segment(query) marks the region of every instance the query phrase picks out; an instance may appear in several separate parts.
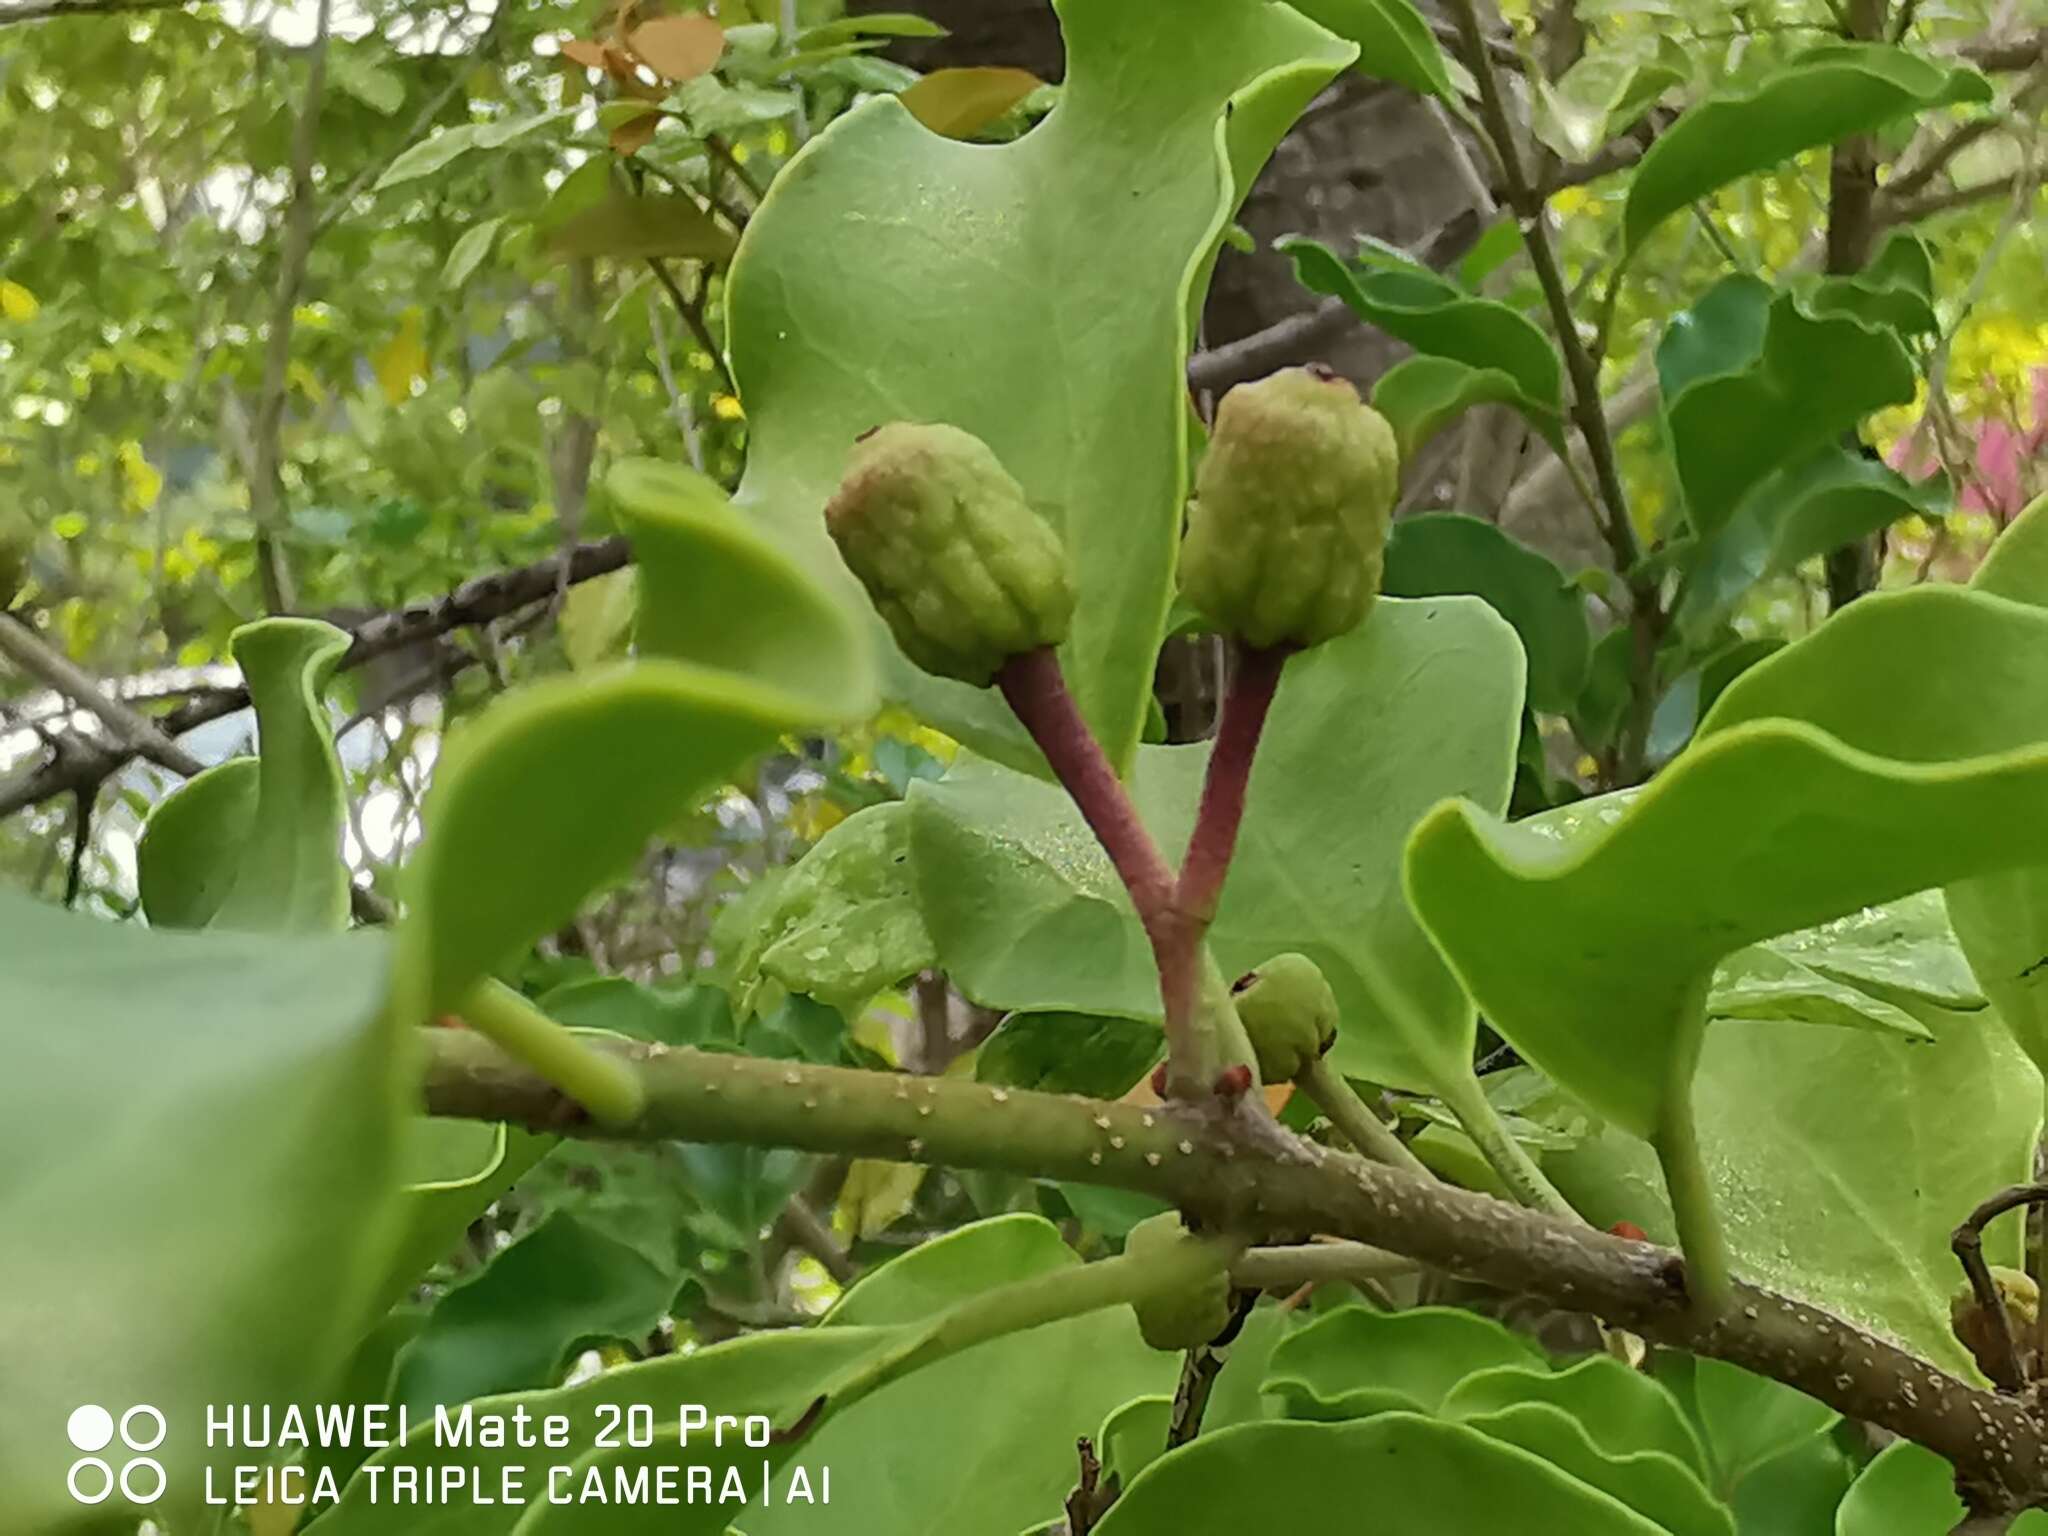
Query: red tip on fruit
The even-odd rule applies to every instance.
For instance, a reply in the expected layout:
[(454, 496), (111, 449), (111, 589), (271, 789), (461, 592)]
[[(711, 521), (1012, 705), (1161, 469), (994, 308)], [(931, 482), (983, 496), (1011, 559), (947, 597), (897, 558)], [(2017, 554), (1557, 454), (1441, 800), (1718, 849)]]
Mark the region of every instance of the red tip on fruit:
[(1167, 1066), (1166, 1062), (1162, 1062), (1154, 1069), (1150, 1079), (1151, 1086), (1155, 1095), (1162, 1099), (1166, 1098), (1167, 1088)]
[(1648, 1235), (1640, 1226), (1625, 1220), (1614, 1222), (1607, 1230), (1610, 1235), (1639, 1242), (1648, 1242)]

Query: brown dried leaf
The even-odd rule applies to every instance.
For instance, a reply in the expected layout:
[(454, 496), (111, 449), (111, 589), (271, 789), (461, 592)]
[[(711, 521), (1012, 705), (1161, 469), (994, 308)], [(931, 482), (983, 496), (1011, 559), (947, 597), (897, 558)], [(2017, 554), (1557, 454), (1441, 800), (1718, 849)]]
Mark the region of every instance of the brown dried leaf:
[(613, 153), (623, 156), (630, 156), (645, 146), (655, 137), (663, 115), (658, 111), (650, 109), (637, 116), (619, 123), (611, 129), (609, 140)]
[(1022, 69), (999, 67), (976, 67), (936, 70), (899, 93), (899, 100), (918, 120), (935, 133), (958, 139), (970, 138), (1007, 113), (1044, 83), (1034, 75)]
[(725, 33), (717, 23), (703, 14), (688, 14), (651, 20), (637, 27), (628, 38), (630, 48), (638, 59), (670, 82), (683, 82), (706, 74), (717, 64), (725, 48)]
[(561, 56), (584, 68), (591, 69), (606, 69), (608, 51), (603, 44), (583, 39), (570, 39), (560, 42), (559, 49)]

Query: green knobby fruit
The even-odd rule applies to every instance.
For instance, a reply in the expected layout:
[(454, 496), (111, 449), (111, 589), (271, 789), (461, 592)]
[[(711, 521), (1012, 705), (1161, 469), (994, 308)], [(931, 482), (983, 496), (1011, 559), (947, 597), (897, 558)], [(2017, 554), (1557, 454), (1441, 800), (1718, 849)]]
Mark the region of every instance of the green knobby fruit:
[(1287, 953), (1271, 958), (1233, 984), (1233, 1002), (1253, 1049), (1263, 1082), (1273, 1083), (1292, 1081), (1330, 1049), (1338, 1029), (1338, 1004), (1329, 983), (1314, 962), (1300, 953)]
[(1074, 592), (1064, 544), (1052, 525), (1026, 501), (1023, 491), (984, 442), (950, 425), (898, 423), (879, 428), (861, 440), (826, 511), (828, 530), (908, 658), (928, 672), (985, 687), (1009, 657), (1063, 641), (1069, 630)]
[(1399, 481), (1399, 451), (1391, 428), (1344, 379), (1322, 368), (1291, 368), (1229, 390), (1218, 409), (1211, 441), (1199, 471), (1181, 558), (1181, 592), (1216, 628), (1255, 647), (1309, 647), (1347, 633), (1364, 619), (1379, 591), (1387, 531)]
[[(1142, 1336), (1151, 1348), (1175, 1352), (1201, 1347), (1218, 1337), (1229, 1325), (1233, 1314), (1231, 1286), (1227, 1269), (1220, 1264), (1188, 1289), (1151, 1297), (1133, 1305)], [(1181, 1217), (1175, 1212), (1165, 1212), (1134, 1225), (1126, 1238), (1125, 1255), (1144, 1263), (1159, 1262), (1180, 1245), (1198, 1240), (1183, 1228)]]

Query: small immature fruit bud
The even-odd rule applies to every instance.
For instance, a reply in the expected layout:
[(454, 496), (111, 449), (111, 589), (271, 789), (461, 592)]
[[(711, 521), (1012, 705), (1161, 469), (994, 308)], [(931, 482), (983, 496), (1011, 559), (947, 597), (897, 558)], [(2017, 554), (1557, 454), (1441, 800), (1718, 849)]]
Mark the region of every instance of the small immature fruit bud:
[[(2022, 1271), (2002, 1266), (1989, 1266), (1989, 1273), (2001, 1296), (2023, 1370), (2034, 1375), (2041, 1293), (2033, 1279)], [(1973, 1289), (1966, 1283), (1951, 1296), (1951, 1324), (1956, 1337), (1968, 1348), (1979, 1367), (2001, 1386), (2016, 1391), (2026, 1383), (2000, 1381), (2004, 1368), (1993, 1321), (1977, 1303)]]
[(861, 438), (825, 514), (829, 532), (907, 656), (926, 671), (986, 687), (1007, 658), (1064, 640), (1073, 608), (1072, 578), (1061, 539), (984, 442), (950, 425), (899, 423), (881, 427)]
[(1233, 1002), (1253, 1048), (1263, 1082), (1272, 1083), (1292, 1081), (1329, 1050), (1336, 1037), (1339, 1005), (1324, 975), (1311, 959), (1298, 953), (1286, 953), (1265, 962), (1233, 984)]
[[(1145, 1343), (1157, 1350), (1176, 1352), (1203, 1346), (1223, 1333), (1232, 1320), (1231, 1287), (1227, 1270), (1219, 1266), (1211, 1275), (1181, 1293), (1153, 1297), (1134, 1308)], [(1126, 1238), (1125, 1254), (1143, 1262), (1157, 1261), (1184, 1242), (1192, 1241), (1177, 1212), (1166, 1212), (1136, 1224)]]
[(1387, 422), (1359, 398), (1352, 384), (1324, 368), (1291, 368), (1229, 390), (1218, 409), (1212, 438), (1199, 471), (1181, 558), (1182, 592), (1215, 626), (1257, 648), (1312, 646), (1352, 630), (1363, 620), (1379, 590), (1388, 524), (1399, 481), (1398, 445)]

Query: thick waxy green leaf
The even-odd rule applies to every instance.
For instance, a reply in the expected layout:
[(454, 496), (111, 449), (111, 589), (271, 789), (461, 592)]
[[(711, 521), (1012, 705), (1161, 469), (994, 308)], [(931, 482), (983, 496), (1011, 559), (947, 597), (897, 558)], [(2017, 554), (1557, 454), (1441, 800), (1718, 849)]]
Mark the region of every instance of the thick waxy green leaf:
[(1725, 183), (1781, 163), (1800, 152), (1879, 127), (1893, 119), (1943, 105), (1990, 100), (1990, 86), (1972, 70), (1947, 68), (1899, 49), (1877, 44), (1836, 43), (1806, 51), (1749, 90), (1725, 92), (1687, 111), (1646, 152), (1632, 176), (1625, 215), (1626, 248), (1631, 253), (1662, 220)]
[(431, 1266), (449, 1256), (477, 1218), (555, 1146), (555, 1138), (535, 1135), (502, 1124), (416, 1117), (405, 1125), (400, 1143), (400, 1174), (404, 1187), (400, 1203), (400, 1237), (377, 1307), (396, 1305)]
[(1934, 281), (1931, 255), (1926, 242), (1910, 229), (1894, 230), (1861, 273), (1817, 279), (1808, 294), (1808, 308), (1813, 314), (1850, 313), (1870, 324), (1887, 326), (1904, 334), (1927, 334), (1940, 329), (1933, 301)]
[(1609, 1456), (1653, 1451), (1698, 1474), (1705, 1471), (1703, 1450), (1676, 1402), (1657, 1382), (1606, 1356), (1593, 1356), (1557, 1373), (1522, 1365), (1498, 1367), (1475, 1373), (1461, 1380), (1440, 1406), (1446, 1417), (1469, 1420), (1523, 1403), (1538, 1402), (1560, 1409), (1582, 1427), (1594, 1445)]
[[(1345, 1072), (1385, 1083), (1437, 1088), (1468, 1073), (1475, 1025), (1469, 1004), (1414, 921), (1399, 889), (1399, 845), (1428, 805), (1459, 784), (1483, 804), (1506, 804), (1521, 706), (1521, 654), (1511, 629), (1481, 601), (1458, 598), (1380, 601), (1359, 630), (1288, 662), (1254, 771), (1239, 846), (1210, 940), (1225, 974), (1235, 975), (1290, 949), (1314, 958), (1336, 990), (1344, 1020), (1333, 1058)], [(913, 861), (921, 901), (943, 966), (967, 995), (989, 1007), (1157, 1018), (1159, 990), (1148, 946), (1111, 867), (1062, 791), (986, 764), (962, 763), (941, 782), (913, 787)], [(1146, 748), (1132, 783), (1141, 811), (1161, 845), (1177, 857), (1194, 819), (1206, 748)], [(1359, 721), (1374, 721), (1370, 744), (1360, 751)]]
[[(2040, 963), (2048, 954), (2048, 869), (2034, 866), (1952, 884), (1945, 893), (1949, 913), (1969, 961), (2006, 1025), (2038, 1068), (2048, 1073), (2048, 967)], [(2006, 529), (1972, 581), (1974, 589), (2048, 609), (2048, 498), (2041, 498)]]
[(1550, 1403), (1530, 1399), (1505, 1405), (1482, 1414), (1454, 1415), (1469, 1427), (1541, 1458), (1590, 1487), (1600, 1490), (1674, 1536), (1734, 1536), (1735, 1524), (1729, 1509), (1713, 1500), (1694, 1471), (1671, 1455), (1658, 1451), (1613, 1452), (1597, 1443), (1583, 1420)]
[(1861, 1473), (1836, 1511), (1835, 1536), (1908, 1536), (1953, 1530), (1963, 1519), (1967, 1511), (1955, 1488), (1955, 1470), (1944, 1458), (1912, 1442), (1900, 1440), (1885, 1448)]
[(283, 1405), (324, 1391), (367, 1325), (394, 1235), (402, 1093), (396, 1039), (384, 1016), (386, 949), (375, 935), (170, 934), (87, 920), (0, 891), (0, 1016), (11, 1023), (6, 1071), (0, 1073), (0, 1159), (10, 1172), (0, 1191), (0, 1352), (9, 1361), (9, 1388), (0, 1401), (0, 1504), (11, 1527), (42, 1532), (103, 1529), (123, 1499), (87, 1508), (68, 1495), (65, 1474), (80, 1453), (66, 1436), (67, 1417), (82, 1404), (157, 1407), (169, 1433), (154, 1455), (168, 1475), (160, 1517), (196, 1518), (205, 1464), (235, 1455), (205, 1448), (205, 1404)]
[(192, 777), (152, 807), (137, 846), (138, 893), (144, 913), (153, 927), (193, 929), (208, 927), (239, 872), (240, 859), (255, 812), (260, 777), (256, 758), (239, 756)]
[(1111, 1099), (1119, 1098), (1143, 1077), (1164, 1051), (1164, 1038), (1156, 1021), (1125, 1019), (1069, 1012), (1017, 1013), (1007, 1017), (981, 1046), (974, 1062), (978, 1082)]
[[(822, 1326), (749, 1335), (728, 1343), (612, 1370), (573, 1386), (480, 1400), (472, 1413), (566, 1414), (572, 1443), (537, 1460), (533, 1449), (438, 1445), (431, 1420), (404, 1444), (376, 1453), (323, 1524), (323, 1536), (388, 1532), (391, 1506), (378, 1500), (369, 1469), (417, 1468), (430, 1477), (445, 1467), (476, 1466), (487, 1489), (496, 1490), (507, 1466), (526, 1466), (521, 1503), (452, 1502), (407, 1508), (408, 1536), (475, 1536), (512, 1532), (560, 1536), (589, 1530), (588, 1504), (546, 1502), (552, 1475), (572, 1497), (594, 1473), (610, 1489), (614, 1477), (670, 1466), (680, 1488), (696, 1465), (707, 1469), (720, 1502), (607, 1507), (605, 1532), (714, 1536), (740, 1520), (750, 1532), (800, 1528), (816, 1508), (784, 1505), (782, 1480), (774, 1507), (744, 1510), (759, 1493), (764, 1464), (779, 1473), (793, 1457), (812, 1471), (832, 1466), (834, 1502), (885, 1510), (901, 1499), (912, 1517), (881, 1529), (917, 1531), (934, 1511), (955, 1508), (963, 1530), (1012, 1532), (1022, 1517), (994, 1500), (1013, 1495), (1028, 1509), (1072, 1471), (1071, 1442), (1032, 1446), (1029, 1425), (1071, 1422), (1088, 1434), (1118, 1402), (1171, 1387), (1175, 1360), (1145, 1349), (1127, 1308), (1111, 1308), (992, 1340), (952, 1359), (943, 1326), (949, 1309), (1005, 1284), (1040, 1279), (1079, 1263), (1049, 1223), (1013, 1216), (958, 1230), (863, 1278)], [(729, 1430), (720, 1449), (703, 1429), (679, 1435), (679, 1404), (766, 1418), (781, 1434), (767, 1447), (741, 1445)], [(960, 1438), (957, 1454), (911, 1466), (911, 1421)], [(625, 1416), (636, 1406), (653, 1415), (652, 1444), (629, 1448)], [(591, 1436), (611, 1418), (605, 1404), (619, 1411), (615, 1448), (596, 1448)], [(999, 1423), (1004, 1396), (982, 1397), (994, 1381), (1015, 1392), (1009, 1433)], [(880, 1484), (882, 1457), (900, 1456), (895, 1489)], [(977, 1509), (975, 1482), (995, 1493)], [(958, 1411), (969, 1398), (986, 1406), (971, 1416)], [(863, 1414), (856, 1407), (866, 1395), (886, 1387)]]
[(268, 619), (237, 630), (230, 644), (257, 713), (259, 758), (219, 765), (166, 798), (152, 814), (138, 850), (139, 882), (146, 913), (160, 927), (215, 926), (253, 931), (332, 931), (345, 925), (349, 910), (349, 877), (340, 855), (346, 812), (345, 785), (320, 693), (350, 638), (341, 630), (311, 619)]
[[(1403, 462), (1412, 462), (1420, 447), (1473, 406), (1491, 403), (1523, 406), (1526, 400), (1515, 377), (1496, 367), (1477, 368), (1453, 358), (1423, 354), (1398, 362), (1374, 383), (1370, 401), (1392, 426)], [(1562, 447), (1561, 421), (1545, 412), (1538, 412), (1530, 423)]]
[[(449, 736), (426, 807), (427, 838), (407, 871), (413, 900), (402, 929), (410, 946), (407, 1008), (437, 1010), (457, 1005), (469, 988), (535, 937), (570, 919), (586, 896), (629, 869), (652, 833), (692, 807), (724, 774), (792, 729), (860, 718), (874, 706), (865, 638), (845, 613), (772, 544), (724, 505), (711, 483), (673, 466), (629, 462), (610, 479), (611, 497), (634, 543), (641, 584), (638, 663), (550, 680), (514, 692)], [(574, 813), (577, 807), (602, 807), (602, 815)]]
[(1194, 1510), (1209, 1529), (1302, 1532), (1356, 1530), (1363, 1518), (1386, 1529), (1458, 1536), (1654, 1536), (1665, 1529), (1547, 1461), (1473, 1429), (1407, 1413), (1386, 1413), (1365, 1421), (1341, 1424), (1266, 1423), (1206, 1435), (1152, 1464), (1122, 1496), (1096, 1529), (1100, 1536), (1185, 1536)]
[[(1073, 0), (1061, 9), (1069, 60), (1059, 107), (1018, 142), (992, 147), (957, 144), (929, 134), (894, 100), (869, 101), (832, 123), (788, 168), (744, 235), (727, 291), (734, 368), (747, 409), (752, 451), (738, 499), (856, 614), (868, 606), (827, 538), (820, 515), (857, 435), (888, 420), (945, 421), (982, 437), (1066, 537), (1080, 591), (1073, 636), (1062, 652), (1069, 680), (1114, 760), (1127, 761), (1140, 736), (1168, 600), (1187, 480), (1185, 387), (1179, 373), (1202, 280), (1230, 213), (1293, 116), (1357, 51), (1285, 7), (1198, 0), (1167, 7)], [(975, 748), (1027, 766), (1037, 755), (992, 694), (918, 673), (890, 649), (888, 691)], [(935, 334), (974, 339), (972, 345), (931, 348)]]
[[(1951, 1231), (1979, 1200), (2028, 1176), (2030, 1150), (2041, 1123), (2040, 1079), (1988, 1014), (1959, 1015), (1908, 1002), (1934, 1040), (1927, 1044), (1870, 1031), (1780, 1022), (1725, 1021), (1708, 1030), (1693, 1090), (1699, 1135), (1735, 1268), (1749, 1279), (1849, 1317), (1970, 1379), (1978, 1373), (1950, 1330), (1948, 1302), (1961, 1277), (1948, 1242)], [(1653, 1232), (1670, 1230), (1649, 1148), (1611, 1132), (1544, 1166), (1593, 1221), (1628, 1219)], [(1986, 1235), (1987, 1255), (1993, 1263), (2018, 1263), (2017, 1232), (1993, 1227)]]
[[(998, 1340), (917, 1371), (856, 1405), (805, 1444), (802, 1460), (834, 1467), (833, 1501), (862, 1512), (862, 1525), (908, 1536), (1009, 1536), (1036, 1511), (1054, 1515), (1075, 1479), (1074, 1440), (1094, 1433), (1107, 1414), (1135, 1397), (1172, 1392), (1180, 1360), (1147, 1348), (1128, 1307), (1116, 1307)], [(1007, 1216), (980, 1223), (924, 1245), (856, 1285), (828, 1318), (823, 1332), (881, 1324), (904, 1325), (994, 1286), (1068, 1269), (1080, 1263), (1052, 1225), (1036, 1217)], [(741, 1522), (751, 1536), (799, 1536), (818, 1527), (817, 1512), (796, 1504), (751, 1510)]]
[(558, 1211), (492, 1259), (480, 1272), (442, 1297), (419, 1332), (397, 1361), (391, 1398), (424, 1420), (435, 1406), (536, 1386), (551, 1386), (574, 1348), (623, 1339), (637, 1343), (654, 1329), (677, 1291), (677, 1278), (569, 1213)]
[(1482, 598), (1513, 626), (1528, 658), (1528, 696), (1531, 707), (1558, 714), (1569, 710), (1583, 690), (1590, 666), (1591, 642), (1583, 592), (1549, 559), (1512, 538), (1490, 522), (1459, 514), (1425, 514), (1396, 520), (1385, 551), (1384, 592), (1409, 598), (1468, 593)]
[(898, 800), (860, 810), (828, 831), (779, 887), (734, 961), (735, 1004), (744, 1013), (752, 1010), (766, 980), (843, 1009), (858, 1009), (878, 992), (935, 963), (934, 948), (918, 906), (910, 866), (910, 809)]
[(1492, 1320), (1458, 1309), (1429, 1307), (1388, 1314), (1363, 1307), (1345, 1307), (1327, 1314), (1282, 1340), (1273, 1352), (1263, 1391), (1279, 1399), (1289, 1417), (1333, 1422), (1404, 1409), (1437, 1413), (1459, 1383), (1476, 1373), (1510, 1366), (1542, 1371), (1546, 1363), (1535, 1347)]
[(1408, 0), (1301, 0), (1292, 7), (1359, 47), (1356, 67), (1366, 75), (1400, 84), (1421, 95), (1434, 95), (1450, 101), (1455, 94), (1448, 63), (1427, 22)]
[[(1114, 1474), (1125, 1486), (1164, 1452), (1172, 1421), (1174, 1402), (1172, 1396), (1152, 1395), (1135, 1399), (1117, 1409), (1105, 1420), (1095, 1440), (1101, 1460), (1104, 1479)], [(1204, 1429), (1212, 1431), (1223, 1426), (1208, 1424), (1205, 1414)]]
[(1953, 589), (1926, 588), (1859, 601), (1809, 637), (1750, 669), (1724, 691), (1693, 746), (1626, 806), (1597, 800), (1511, 827), (1447, 804), (1426, 818), (1409, 844), (1408, 881), (1415, 906), (1490, 1019), (1530, 1057), (1596, 1109), (1638, 1135), (1651, 1135), (1682, 1102), (1702, 1024), (1702, 997), (1715, 965), (1735, 949), (1947, 881), (2048, 859), (2048, 825), (2030, 809), (2048, 787), (2048, 612)]
[(1340, 298), (1365, 320), (1426, 354), (1463, 362), (1470, 368), (1504, 371), (1516, 382), (1518, 407), (1554, 434), (1563, 406), (1561, 365), (1552, 343), (1528, 318), (1505, 304), (1473, 295), (1416, 263), (1383, 264), (1347, 263), (1323, 245), (1300, 237), (1276, 243), (1294, 260), (1299, 281), (1315, 292)]
[(1761, 579), (1794, 571), (1801, 563), (1866, 536), (1902, 518), (1945, 510), (1948, 489), (1939, 479), (1913, 484), (1879, 461), (1831, 444), (1763, 478), (1743, 494), (1726, 520), (1688, 559), (1688, 578), (1678, 620), (1687, 633), (1704, 636), (1719, 627), (1742, 596)]
[(1653, 1374), (1685, 1408), (1698, 1431), (1708, 1457), (1711, 1486), (1722, 1499), (1735, 1498), (1746, 1481), (1767, 1464), (1826, 1434), (1840, 1420), (1836, 1411), (1790, 1387), (1719, 1360), (1661, 1350), (1654, 1355)]
[[(1745, 496), (1775, 472), (1790, 469), (1882, 407), (1912, 400), (1916, 370), (1895, 332), (1866, 324), (1851, 313), (1814, 314), (1797, 292), (1775, 292), (1756, 278), (1736, 274), (1717, 284), (1694, 308), (1674, 318), (1658, 348), (1657, 363), (1671, 441), (1692, 527), (1704, 537), (1716, 533), (1735, 515)], [(1751, 521), (1775, 537), (1780, 520), (1800, 493), (1812, 490), (1796, 480), (1750, 510)], [(1858, 521), (1837, 506), (1829, 517), (1818, 507), (1798, 532), (1807, 541)]]

